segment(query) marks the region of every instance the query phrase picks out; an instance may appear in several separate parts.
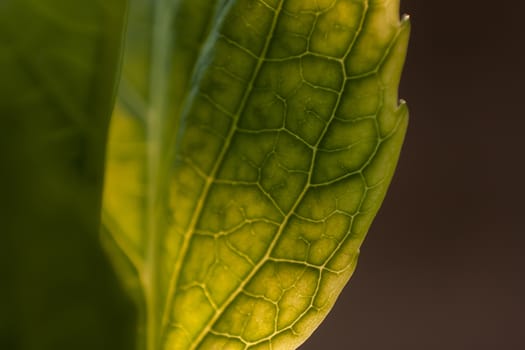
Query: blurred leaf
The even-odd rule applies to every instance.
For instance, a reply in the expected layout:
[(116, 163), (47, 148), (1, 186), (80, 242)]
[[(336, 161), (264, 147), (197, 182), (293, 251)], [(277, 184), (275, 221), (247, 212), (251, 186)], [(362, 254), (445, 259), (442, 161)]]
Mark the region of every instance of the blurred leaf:
[(308, 337), (327, 314), (355, 268), (359, 248), (391, 180), (406, 129), (407, 107), (398, 105), (397, 90), (408, 38), (408, 20), (398, 21), (398, 1), (314, 0), (149, 1), (137, 0), (132, 3), (123, 74), (111, 129), (103, 212), (106, 242), (127, 286), (143, 303), (142, 335), (147, 349), (295, 349)]
[(100, 207), (106, 135), (112, 108), (126, 4), (125, 0), (104, 1), (100, 0), (3, 0), (0, 4), (0, 155), (0, 220), (1, 224), (0, 253), (1, 276), (0, 299), (0, 349), (132, 349), (134, 341), (134, 307), (121, 289), (99, 242)]

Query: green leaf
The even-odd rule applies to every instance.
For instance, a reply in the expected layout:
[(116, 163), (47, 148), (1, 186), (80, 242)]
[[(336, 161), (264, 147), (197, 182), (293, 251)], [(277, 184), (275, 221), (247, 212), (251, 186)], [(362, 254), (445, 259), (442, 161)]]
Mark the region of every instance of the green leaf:
[[(397, 90), (408, 38), (408, 20), (398, 20), (398, 1), (372, 0), (259, 0), (150, 2), (138, 0), (132, 3), (123, 75), (111, 131), (103, 214), (107, 244), (132, 292), (143, 301), (143, 338), (147, 349), (185, 350), (190, 349), (293, 349), (299, 346), (325, 317), (354, 270), (360, 246), (384, 196), (396, 164), (406, 128), (408, 110), (404, 104), (398, 105)], [(145, 14), (147, 21), (133, 19)]]
[(118, 284), (112, 267), (100, 245), (99, 232), (106, 134), (112, 109), (126, 5), (126, 1), (64, 0), (2, 0), (0, 4), (0, 162), (0, 220), (1, 224), (0, 247), (1, 282), (0, 293), (0, 349), (109, 349), (130, 348), (134, 341), (128, 334), (133, 331), (133, 306)]

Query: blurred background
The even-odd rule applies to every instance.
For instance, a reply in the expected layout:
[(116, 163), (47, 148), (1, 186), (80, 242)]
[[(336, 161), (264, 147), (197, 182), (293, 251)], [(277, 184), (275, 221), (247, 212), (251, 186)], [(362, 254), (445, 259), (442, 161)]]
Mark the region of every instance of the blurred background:
[(412, 36), (399, 97), (407, 100), (411, 111), (409, 130), (398, 168), (388, 195), (363, 247), (356, 272), (330, 315), (302, 350), (326, 349), (337, 350), (416, 350), (525, 349), (524, 315), (525, 311), (525, 220), (524, 161), (525, 103), (523, 83), (525, 79), (525, 31), (523, 24), (524, 2), (442, 1), (402, 0), (402, 13), (411, 14)]

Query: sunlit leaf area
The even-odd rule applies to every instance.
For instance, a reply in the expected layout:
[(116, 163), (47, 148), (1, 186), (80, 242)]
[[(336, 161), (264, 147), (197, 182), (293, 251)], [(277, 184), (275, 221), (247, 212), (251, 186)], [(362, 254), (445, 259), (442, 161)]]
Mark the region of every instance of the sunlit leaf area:
[(291, 350), (299, 348), (325, 318), (355, 269), (361, 245), (385, 195), (396, 166), (408, 122), (408, 109), (397, 93), (410, 30), (408, 18), (399, 16), (399, 0), (4, 0), (0, 2), (0, 148), (4, 204), (2, 208), (2, 264), (0, 334), (0, 349)]

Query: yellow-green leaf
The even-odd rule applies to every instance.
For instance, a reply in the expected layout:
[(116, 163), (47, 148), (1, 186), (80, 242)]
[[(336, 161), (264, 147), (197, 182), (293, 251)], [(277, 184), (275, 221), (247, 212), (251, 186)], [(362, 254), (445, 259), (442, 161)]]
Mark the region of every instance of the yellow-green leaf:
[[(116, 256), (129, 259), (125, 278), (142, 293), (146, 346), (148, 350), (241, 349), (296, 349), (314, 330), (329, 311), (354, 270), (360, 246), (384, 196), (396, 164), (406, 128), (407, 107), (398, 103), (397, 90), (410, 28), (407, 19), (399, 20), (397, 0), (258, 0), (153, 2), (136, 0), (137, 13), (151, 13), (146, 31), (134, 30), (133, 6), (131, 13), (128, 45), (118, 104), (114, 114), (108, 160), (104, 215), (108, 240)], [(138, 39), (149, 50), (143, 57), (132, 51)]]

